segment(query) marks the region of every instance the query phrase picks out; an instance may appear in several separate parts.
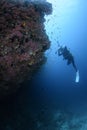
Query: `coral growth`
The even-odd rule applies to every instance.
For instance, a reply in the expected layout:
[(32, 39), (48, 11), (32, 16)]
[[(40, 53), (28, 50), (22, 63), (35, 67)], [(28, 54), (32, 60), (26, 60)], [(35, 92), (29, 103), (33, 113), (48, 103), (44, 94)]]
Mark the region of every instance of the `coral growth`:
[[(15, 84), (17, 84), (23, 81), (27, 75), (28, 73), (28, 77), (31, 77), (31, 73), (34, 68), (36, 68), (37, 64), (40, 64), (43, 59), (44, 55), (44, 51), (49, 48), (50, 42), (48, 37), (46, 34), (44, 27), (44, 20), (45, 22), (44, 15), (46, 14), (50, 14), (52, 11), (51, 4), (50, 4), (46, 2), (27, 2), (29, 1), (23, 2), (21, 3), (20, 1), (18, 2), (10, 0), (4, 0), (0, 1), (0, 91), (2, 94), (4, 90), (6, 93), (11, 90), (12, 90), (12, 83)], [(9, 85), (10, 83), (11, 85), (11, 86)], [(7, 86), (8, 84), (8, 88)]]

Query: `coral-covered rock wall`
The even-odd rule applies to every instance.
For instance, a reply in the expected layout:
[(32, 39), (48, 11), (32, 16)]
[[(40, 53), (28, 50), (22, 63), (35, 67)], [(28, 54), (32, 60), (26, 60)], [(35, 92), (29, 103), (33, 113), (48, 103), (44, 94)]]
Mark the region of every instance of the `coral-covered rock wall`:
[(30, 2), (26, 1), (21, 3), (20, 1), (16, 2), (17, 1), (7, 0), (1, 0), (0, 3), (0, 95), (11, 93), (11, 92), (16, 90), (16, 89), (22, 81), (23, 82), (26, 77), (30, 78), (37, 65), (40, 65), (41, 63), (44, 59), (44, 51), (49, 48), (50, 44), (50, 42), (48, 37), (46, 34), (44, 27), (44, 20), (45, 22), (44, 15), (47, 14), (47, 15), (50, 14), (52, 12), (52, 8), (50, 3), (44, 2)]

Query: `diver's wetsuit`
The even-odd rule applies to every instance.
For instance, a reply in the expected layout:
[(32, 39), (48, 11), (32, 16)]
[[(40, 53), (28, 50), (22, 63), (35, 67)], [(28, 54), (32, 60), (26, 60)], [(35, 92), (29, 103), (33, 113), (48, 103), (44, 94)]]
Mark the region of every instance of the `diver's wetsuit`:
[(67, 65), (72, 64), (74, 68), (76, 71), (77, 73), (77, 68), (75, 64), (74, 58), (70, 52), (67, 48), (66, 46), (64, 47), (60, 47), (58, 50), (58, 54), (59, 56), (63, 55), (64, 59), (68, 60), (67, 61)]

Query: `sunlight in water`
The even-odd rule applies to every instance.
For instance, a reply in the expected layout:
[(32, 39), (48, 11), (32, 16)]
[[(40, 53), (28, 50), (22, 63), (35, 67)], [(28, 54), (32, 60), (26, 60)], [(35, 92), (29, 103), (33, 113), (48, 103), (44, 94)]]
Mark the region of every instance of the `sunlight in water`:
[(63, 14), (67, 13), (68, 9), (69, 9), (70, 12), (70, 8), (72, 12), (72, 8), (75, 9), (73, 8), (77, 6), (78, 8), (78, 1), (76, 0), (46, 0), (51, 3), (52, 3), (53, 8), (57, 9), (59, 12), (56, 13), (61, 14), (65, 13)]
[[(81, 22), (81, 12), (82, 14), (81, 9), (82, 11), (80, 4), (82, 5), (81, 2), (81, 0), (46, 0), (51, 3), (52, 3), (52, 6), (53, 10), (52, 15), (46, 16), (46, 20), (45, 24), (47, 32), (47, 34), (50, 36), (48, 37), (53, 37), (54, 40), (55, 38), (56, 37), (61, 43), (66, 42), (70, 47), (71, 45), (71, 43), (69, 42), (75, 43), (74, 39), (76, 39), (76, 37), (75, 37), (78, 33), (79, 27), (80, 29), (82, 25), (83, 28), (83, 24), (80, 24), (79, 26), (79, 22)], [(75, 45), (77, 44), (72, 44), (73, 48), (75, 46), (73, 45), (77, 46)], [(51, 35), (50, 32), (53, 32)], [(81, 32), (83, 31), (79, 31), (79, 33)], [(50, 38), (51, 40), (52, 42), (52, 39)]]
[[(79, 11), (82, 11), (81, 0), (46, 0), (50, 3), (52, 3), (52, 5), (53, 11), (51, 15), (47, 16), (45, 16), (46, 20), (45, 24), (46, 30), (47, 33), (51, 42), (51, 46), (49, 50), (48, 50), (46, 54), (50, 54), (49, 58), (50, 60), (50, 65), (52, 62), (57, 63), (57, 60), (54, 60), (57, 58), (55, 54), (55, 53), (57, 49), (59, 44), (61, 45), (65, 44), (69, 48), (70, 46), (71, 51), (73, 54), (74, 56), (74, 52), (78, 42), (77, 40), (78, 40), (76, 36), (77, 36), (77, 34), (81, 36), (80, 33), (80, 31), (78, 31), (80, 27), (79, 26), (79, 21), (81, 21), (81, 15), (78, 14), (83, 13)], [(76, 73), (75, 82), (78, 83), (79, 81), (79, 73), (80, 72)], [(63, 63), (61, 62), (60, 64), (62, 65)], [(80, 25), (82, 25), (81, 23)], [(75, 58), (76, 60), (76, 57)]]

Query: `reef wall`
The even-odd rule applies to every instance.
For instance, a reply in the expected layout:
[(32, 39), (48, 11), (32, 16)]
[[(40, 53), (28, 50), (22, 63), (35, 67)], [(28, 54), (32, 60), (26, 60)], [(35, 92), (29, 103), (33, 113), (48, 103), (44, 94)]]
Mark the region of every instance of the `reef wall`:
[(11, 93), (16, 90), (19, 86), (19, 84), (23, 82), (27, 77), (30, 78), (34, 71), (37, 67), (39, 65), (44, 61), (44, 51), (50, 47), (50, 42), (48, 37), (44, 28), (44, 24), (45, 20), (44, 17), (45, 13), (47, 15), (51, 14), (52, 10), (52, 8), (51, 4), (42, 0), (43, 1), (24, 1), (20, 2), (20, 0), (1, 0), (0, 3), (0, 95), (5, 95)]

